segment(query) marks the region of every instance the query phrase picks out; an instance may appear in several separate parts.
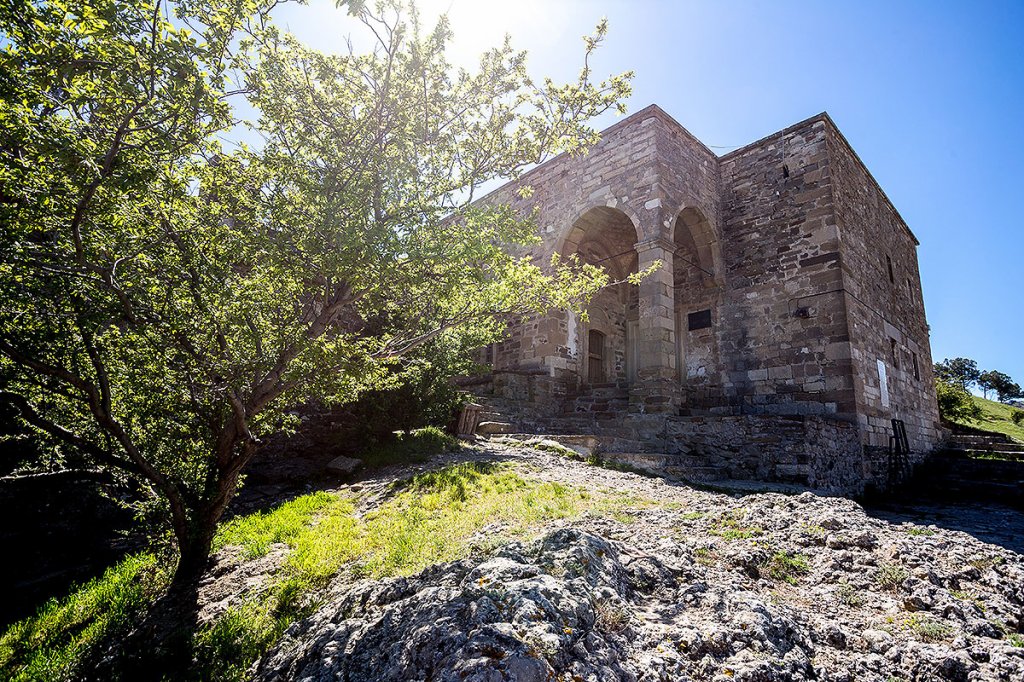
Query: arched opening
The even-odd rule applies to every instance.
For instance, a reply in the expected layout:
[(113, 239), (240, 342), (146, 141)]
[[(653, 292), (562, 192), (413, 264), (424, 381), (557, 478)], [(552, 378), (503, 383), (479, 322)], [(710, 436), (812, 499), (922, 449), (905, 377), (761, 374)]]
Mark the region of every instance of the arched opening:
[(710, 383), (716, 374), (718, 353), (715, 341), (715, 329), (718, 322), (715, 318), (715, 296), (721, 279), (719, 245), (711, 224), (699, 209), (687, 206), (677, 216), (673, 231), (673, 241), (676, 249), (673, 260), (673, 280), (676, 317), (676, 357), (679, 379), (685, 386), (694, 387)]
[[(638, 301), (638, 287), (623, 283), (603, 290), (594, 297), (588, 310), (589, 320), (574, 332), (579, 335), (576, 343), (580, 351), (578, 369), (581, 380), (587, 384), (613, 384), (626, 386), (635, 374), (635, 333), (630, 333), (637, 319)], [(638, 260), (635, 245), (639, 240), (634, 222), (623, 212), (614, 208), (602, 206), (589, 209), (576, 220), (566, 239), (561, 252), (566, 256), (577, 254), (584, 262), (604, 268), (613, 280), (618, 281), (637, 271)]]

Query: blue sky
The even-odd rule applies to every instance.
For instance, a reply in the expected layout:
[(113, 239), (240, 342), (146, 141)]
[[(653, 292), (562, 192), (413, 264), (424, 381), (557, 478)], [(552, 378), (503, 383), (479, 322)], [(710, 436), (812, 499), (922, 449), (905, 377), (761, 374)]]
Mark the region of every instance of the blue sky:
[[(1024, 323), (1019, 312), (1023, 298), (1024, 224), (1015, 200), (1024, 193), (1024, 41), (1024, 2), (778, 2), (619, 0), (426, 0), (420, 4), (427, 19), (447, 9), (455, 32), (454, 61), (469, 66), (478, 54), (510, 32), (514, 45), (530, 52), (531, 73), (572, 79), (580, 64), (581, 40), (603, 15), (609, 19), (610, 33), (594, 64), (597, 74), (635, 70), (630, 113), (656, 102), (706, 144), (725, 147), (742, 145), (824, 110), (830, 114), (920, 240), (919, 259), (934, 358), (970, 356), (984, 369), (999, 369), (1024, 384)], [(313, 0), (310, 7), (283, 6), (276, 17), (312, 45), (338, 50), (352, 23), (327, 0)], [(610, 115), (599, 127), (615, 122)]]

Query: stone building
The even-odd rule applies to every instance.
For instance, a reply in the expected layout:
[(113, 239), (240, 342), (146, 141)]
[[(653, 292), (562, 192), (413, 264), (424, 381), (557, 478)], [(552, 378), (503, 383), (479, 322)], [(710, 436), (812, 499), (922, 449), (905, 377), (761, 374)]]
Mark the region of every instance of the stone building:
[[(567, 311), (525, 321), (511, 329), (506, 340), (481, 353), (491, 372), (474, 387), (491, 413), (492, 429), (594, 436), (609, 456), (698, 478), (754, 478), (797, 482), (836, 492), (859, 492), (867, 484), (882, 485), (937, 445), (941, 437), (916, 251), (918, 241), (827, 114), (820, 114), (720, 157), (715, 154), (657, 106), (650, 106), (611, 126), (585, 157), (556, 157), (485, 198), (538, 212), (541, 241), (532, 254), (545, 263), (554, 251), (606, 267), (615, 280), (660, 261), (661, 267), (638, 286), (623, 283), (599, 293), (583, 321)], [(520, 184), (534, 189), (529, 199), (518, 196)]]

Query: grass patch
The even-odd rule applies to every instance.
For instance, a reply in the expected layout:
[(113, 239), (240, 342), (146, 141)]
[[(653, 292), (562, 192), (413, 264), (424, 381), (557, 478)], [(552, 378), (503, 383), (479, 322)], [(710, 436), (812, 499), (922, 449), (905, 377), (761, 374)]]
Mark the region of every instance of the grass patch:
[(475, 536), (488, 524), (500, 524), (508, 536), (523, 536), (549, 520), (579, 517), (586, 513), (621, 514), (626, 507), (651, 503), (622, 493), (595, 494), (582, 488), (525, 479), (506, 464), (464, 463), (421, 474), (396, 487), (393, 496), (363, 518), (355, 517), (353, 500), (320, 493), (299, 498), (257, 518), (248, 517), (223, 531), (220, 542), (238, 541), (247, 552), (264, 551), (275, 541), (285, 542), (292, 549), (279, 572), (280, 580), (265, 595), (232, 610), (196, 636), (197, 661), (204, 679), (237, 680), (281, 635), (290, 623), (309, 613), (316, 605), (312, 598), (346, 564), (358, 575), (376, 578), (412, 574), (432, 564), (459, 559), (469, 555)]
[(169, 582), (170, 576), (154, 554), (139, 554), (125, 559), (107, 570), (103, 575), (80, 586), (63, 599), (52, 599), (33, 616), (10, 626), (0, 639), (0, 678), (16, 681), (70, 679), (75, 677), (82, 663), (97, 645), (129, 630)]
[(940, 641), (947, 638), (952, 633), (952, 628), (948, 625), (931, 617), (917, 614), (914, 614), (904, 619), (904, 624), (915, 636), (923, 641), (928, 642)]
[(975, 556), (968, 561), (969, 565), (983, 572), (1003, 563), (1003, 557), (996, 555), (989, 555), (985, 556)]
[(742, 509), (736, 509), (716, 520), (709, 531), (713, 535), (729, 540), (749, 539), (764, 534), (763, 528), (755, 524), (746, 523), (746, 512)]
[(840, 582), (837, 589), (837, 596), (840, 601), (848, 606), (855, 607), (865, 604), (865, 599), (858, 589), (846, 582)]
[[(241, 680), (253, 662), (278, 640), (288, 625), (315, 610), (317, 595), (345, 565), (359, 575), (375, 578), (411, 574), (433, 564), (467, 557), (484, 526), (500, 524), (504, 537), (527, 535), (549, 520), (578, 518), (585, 514), (621, 515), (628, 509), (655, 505), (653, 501), (614, 491), (601, 492), (524, 478), (509, 464), (463, 463), (419, 475), (394, 487), (394, 494), (371, 513), (357, 517), (354, 498), (318, 492), (291, 500), (272, 510), (236, 518), (223, 525), (214, 541), (216, 549), (237, 545), (248, 560), (266, 555), (277, 542), (290, 548), (272, 582), (193, 635), (195, 679)], [(141, 555), (124, 561), (61, 601), (52, 601), (35, 617), (13, 625), (0, 640), (0, 678), (16, 680), (70, 679), (97, 644), (130, 627), (166, 585), (170, 578), (154, 555)], [(616, 614), (608, 613), (605, 625), (610, 629), (621, 625)]]
[(800, 577), (810, 572), (809, 558), (801, 553), (791, 554), (781, 551), (777, 551), (767, 558), (762, 566), (764, 573), (773, 580), (781, 580), (793, 585), (797, 585)]
[(962, 422), (963, 425), (1009, 436), (1017, 442), (1024, 443), (1024, 424), (1013, 423), (1012, 414), (1016, 408), (996, 401), (989, 400), (976, 396), (972, 396), (972, 400), (982, 411), (982, 417), (977, 420), (966, 420)]
[(888, 591), (894, 591), (898, 590), (909, 576), (908, 572), (902, 565), (889, 563), (881, 563), (875, 578), (880, 587)]
[(332, 506), (339, 499), (327, 492), (319, 492), (297, 498), (283, 504), (272, 511), (256, 513), (233, 519), (220, 527), (214, 542), (214, 551), (218, 551), (229, 544), (241, 547), (245, 558), (252, 559), (266, 555), (273, 544), (282, 543), (293, 545), (296, 538), (302, 534), (315, 516)]
[(431, 457), (458, 446), (458, 440), (437, 427), (430, 426), (408, 432), (397, 432), (392, 439), (367, 449), (357, 456), (369, 467), (379, 467), (397, 464), (417, 463), (426, 461)]
[(936, 531), (932, 529), (924, 527), (914, 526), (909, 527), (905, 530), (909, 535), (916, 536), (932, 536), (936, 535)]
[(1013, 633), (1008, 636), (1007, 640), (1010, 645), (1017, 648), (1024, 648), (1024, 635), (1017, 633)]

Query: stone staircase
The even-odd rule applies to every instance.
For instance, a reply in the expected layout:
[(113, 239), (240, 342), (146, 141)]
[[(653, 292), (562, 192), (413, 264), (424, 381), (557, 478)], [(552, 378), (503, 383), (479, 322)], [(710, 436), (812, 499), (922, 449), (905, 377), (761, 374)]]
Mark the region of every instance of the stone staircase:
[(985, 455), (1002, 459), (1024, 461), (1024, 444), (1015, 442), (1010, 438), (1002, 434), (984, 434), (975, 432), (954, 434), (947, 443), (947, 447), (950, 451), (964, 453), (970, 456)]
[(566, 402), (566, 408), (558, 415), (530, 414), (523, 411), (523, 405), (488, 395), (477, 395), (475, 401), (481, 408), (477, 434), (486, 438), (507, 437), (519, 440), (544, 439), (551, 440), (576, 451), (583, 457), (594, 457), (604, 462), (669, 477), (701, 482), (720, 480), (729, 477), (725, 467), (708, 466), (706, 457), (696, 453), (671, 452), (664, 433), (665, 417), (629, 414), (628, 391), (620, 387), (610, 385), (596, 387)]

